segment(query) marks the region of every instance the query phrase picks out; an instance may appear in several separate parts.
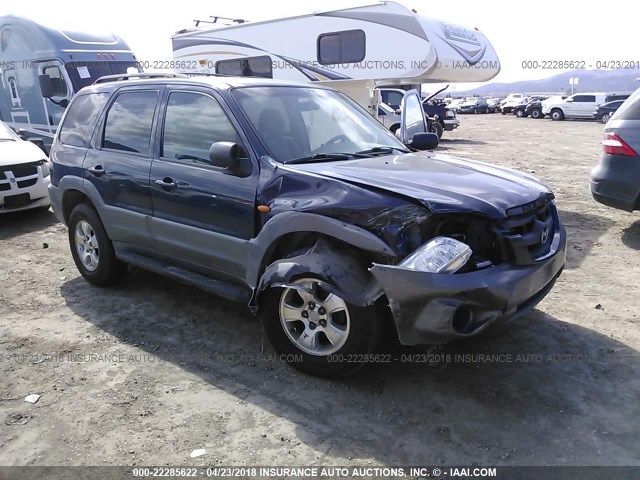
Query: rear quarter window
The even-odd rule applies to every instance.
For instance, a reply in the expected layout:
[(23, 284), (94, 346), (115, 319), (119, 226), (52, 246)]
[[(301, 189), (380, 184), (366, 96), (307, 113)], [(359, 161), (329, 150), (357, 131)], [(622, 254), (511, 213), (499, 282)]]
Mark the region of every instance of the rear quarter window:
[(108, 100), (108, 93), (96, 93), (90, 94), (78, 95), (68, 108), (69, 108), (59, 132), (59, 141), (66, 145), (87, 148), (94, 130), (98, 116)]

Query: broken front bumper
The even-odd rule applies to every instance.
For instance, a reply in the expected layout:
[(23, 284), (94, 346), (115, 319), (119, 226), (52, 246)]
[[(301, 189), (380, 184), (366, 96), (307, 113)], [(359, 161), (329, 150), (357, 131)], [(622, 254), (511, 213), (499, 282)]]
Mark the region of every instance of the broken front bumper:
[(435, 274), (388, 265), (374, 264), (371, 271), (385, 292), (397, 329), (400, 342), (405, 345), (440, 344), (456, 339), (477, 335), (497, 319), (513, 316), (530, 310), (550, 291), (564, 266), (566, 258), (566, 232), (562, 226), (552, 245), (553, 255), (533, 265), (526, 266), (500, 265), (469, 273), (455, 274)]

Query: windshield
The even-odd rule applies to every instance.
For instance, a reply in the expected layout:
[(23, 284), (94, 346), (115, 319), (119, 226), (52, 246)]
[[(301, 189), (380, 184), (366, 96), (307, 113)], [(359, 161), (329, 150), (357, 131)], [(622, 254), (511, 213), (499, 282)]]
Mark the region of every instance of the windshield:
[(19, 138), (8, 126), (1, 122), (0, 123), (0, 141), (17, 141)]
[(139, 71), (137, 62), (133, 61), (113, 62), (101, 61), (79, 62), (75, 62), (66, 63), (65, 67), (74, 88), (74, 91), (77, 92), (81, 89), (94, 83), (99, 78), (103, 76), (127, 73), (127, 69), (132, 67)]
[(334, 91), (315, 88), (276, 86), (239, 88), (232, 91), (232, 95), (272, 157), (278, 161), (285, 162), (304, 159), (328, 158), (331, 154), (335, 154), (332, 160), (347, 159), (371, 153), (370, 150), (385, 147), (389, 150), (407, 151), (406, 147), (386, 128), (346, 96)]

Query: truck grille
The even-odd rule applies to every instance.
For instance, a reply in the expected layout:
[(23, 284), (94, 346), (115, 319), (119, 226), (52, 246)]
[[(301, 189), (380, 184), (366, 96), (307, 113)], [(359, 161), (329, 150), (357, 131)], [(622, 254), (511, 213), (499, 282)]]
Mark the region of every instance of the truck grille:
[(40, 162), (32, 162), (34, 163), (23, 164), (10, 166), (6, 166), (0, 167), (0, 180), (6, 179), (5, 171), (11, 171), (16, 179), (29, 176), (38, 174), (38, 171), (37, 169)]
[(507, 218), (498, 225), (497, 232), (499, 237), (511, 253), (513, 262), (521, 266), (531, 264), (543, 258), (550, 253), (554, 235), (558, 228), (559, 222), (556, 209), (552, 201), (552, 197), (546, 195), (533, 202), (509, 210)]

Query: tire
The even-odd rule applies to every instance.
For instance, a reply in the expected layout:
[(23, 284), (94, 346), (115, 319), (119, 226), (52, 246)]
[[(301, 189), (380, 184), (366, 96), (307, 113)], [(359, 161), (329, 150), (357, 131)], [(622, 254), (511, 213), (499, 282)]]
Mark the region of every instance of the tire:
[(391, 133), (393, 133), (395, 135), (397, 131), (400, 127), (399, 123), (394, 125), (393, 124), (390, 128)]
[(600, 119), (603, 124), (606, 124), (609, 120), (611, 117), (612, 116), (608, 113), (604, 113), (600, 118)]
[(435, 121), (431, 129), (433, 133), (437, 134), (438, 138), (441, 138), (444, 132), (444, 128), (440, 122), (439, 121)]
[(98, 286), (106, 286), (114, 284), (126, 274), (127, 265), (116, 258), (113, 246), (95, 209), (88, 204), (82, 203), (75, 207), (70, 215), (68, 232), (71, 251), (76, 266), (83, 277), (89, 282)]
[(552, 109), (551, 116), (552, 120), (556, 121), (560, 121), (564, 120), (564, 115), (562, 111), (563, 110), (557, 109), (553, 110)]
[(474, 108), (474, 112), (472, 113), (477, 114), (479, 113), (479, 112), (477, 108)]
[(521, 109), (519, 109), (515, 111), (515, 113), (516, 117), (521, 118), (525, 117), (524, 116), (524, 111)]
[(538, 119), (543, 118), (544, 116), (542, 113), (540, 109), (535, 109), (531, 111), (531, 118)]
[[(353, 360), (373, 353), (378, 349), (383, 329), (383, 322), (373, 306), (363, 308), (350, 304), (336, 295), (326, 292), (319, 288), (313, 288), (321, 278), (310, 273), (294, 282), (315, 290), (314, 294), (292, 288), (281, 287), (272, 288), (265, 292), (261, 302), (260, 317), (265, 332), (274, 348), (288, 364), (305, 373), (328, 378), (345, 376), (355, 372), (370, 362)], [(324, 332), (332, 332), (334, 341), (329, 341), (329, 336)], [(329, 308), (333, 309), (333, 315), (324, 314)], [(287, 316), (292, 320), (284, 320)]]
[(502, 115), (506, 115), (506, 114), (505, 110), (503, 110), (501, 111)]

